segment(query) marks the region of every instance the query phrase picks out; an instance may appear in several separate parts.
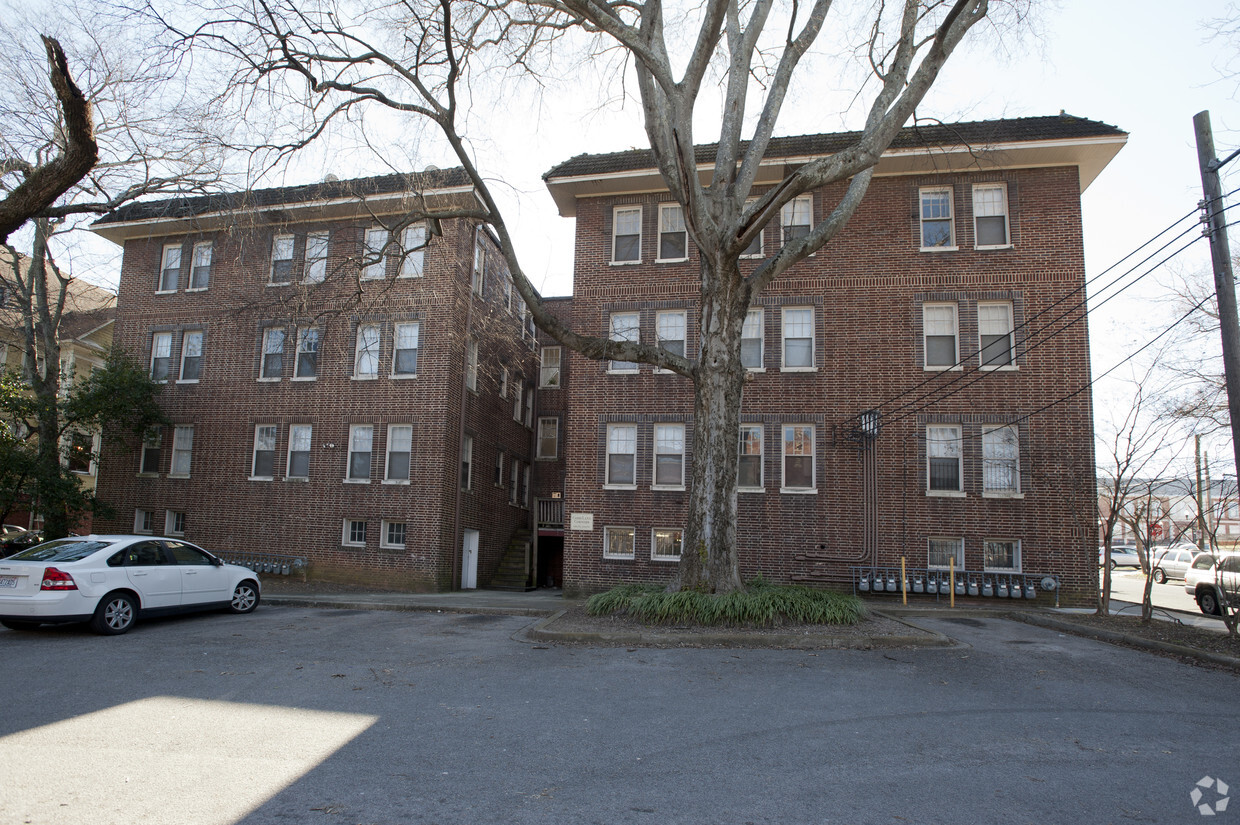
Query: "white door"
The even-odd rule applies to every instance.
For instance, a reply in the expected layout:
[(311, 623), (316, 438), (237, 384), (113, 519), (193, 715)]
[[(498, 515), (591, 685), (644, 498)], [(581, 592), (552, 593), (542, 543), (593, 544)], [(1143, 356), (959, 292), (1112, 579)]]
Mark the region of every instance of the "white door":
[(181, 575), (176, 565), (170, 563), (159, 542), (151, 540), (133, 544), (126, 548), (123, 566), (130, 583), (138, 593), (143, 609), (175, 607), (181, 604)]
[(479, 538), (479, 531), (470, 529), (464, 530), (462, 556), (461, 589), (477, 589), (477, 573)]

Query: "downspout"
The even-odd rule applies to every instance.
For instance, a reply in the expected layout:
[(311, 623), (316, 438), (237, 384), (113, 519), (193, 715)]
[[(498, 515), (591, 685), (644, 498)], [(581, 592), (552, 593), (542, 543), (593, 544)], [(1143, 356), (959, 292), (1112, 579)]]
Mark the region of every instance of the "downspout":
[[(457, 450), (458, 459), (455, 465), (452, 478), (455, 486), (454, 527), (453, 572), (452, 576), (453, 590), (461, 590), (463, 532), (461, 522), (462, 495), (464, 491), (460, 487), (461, 455), (465, 430), (465, 414), (468, 397), (465, 375), (467, 367), (463, 359), (461, 376), (461, 398), (458, 427)], [(465, 282), (468, 303), (465, 330), (466, 346), (458, 348), (464, 360), (468, 358), (468, 343), (470, 331), (472, 327), (472, 313), (474, 298), (472, 287), (472, 276), (477, 254), (471, 254), (468, 276)], [(478, 240), (479, 225), (475, 225), (470, 252), (474, 253)], [(473, 469), (473, 459), (471, 454), (471, 478)]]

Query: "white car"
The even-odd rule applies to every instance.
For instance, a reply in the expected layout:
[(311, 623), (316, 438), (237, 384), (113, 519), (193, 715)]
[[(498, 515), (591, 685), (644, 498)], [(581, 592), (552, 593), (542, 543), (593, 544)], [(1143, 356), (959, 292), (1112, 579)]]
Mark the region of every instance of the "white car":
[(1233, 553), (1220, 554), (1216, 557), (1210, 553), (1200, 553), (1193, 561), (1185, 576), (1185, 592), (1196, 600), (1202, 613), (1209, 615), (1221, 615), (1221, 603), (1225, 596), (1228, 604), (1234, 608), (1240, 605), (1240, 556)]
[(127, 632), (139, 617), (223, 608), (235, 613), (249, 613), (258, 606), (262, 590), (257, 576), (250, 568), (229, 564), (198, 547), (177, 539), (146, 536), (92, 535), (48, 541), (0, 561), (0, 625), (15, 630), (29, 630), (41, 624), (87, 622), (94, 631), (108, 636)]

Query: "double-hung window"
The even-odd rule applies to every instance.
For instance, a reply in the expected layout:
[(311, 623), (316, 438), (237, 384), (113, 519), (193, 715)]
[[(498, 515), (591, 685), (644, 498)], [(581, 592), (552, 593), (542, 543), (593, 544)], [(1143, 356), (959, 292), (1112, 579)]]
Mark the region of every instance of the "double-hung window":
[(412, 425), (388, 425), (388, 435), (385, 480), (391, 482), (408, 482), (410, 478), (410, 464), (412, 440)]
[[(610, 315), (609, 339), (613, 341), (624, 342), (640, 342), (640, 314), (636, 312), (618, 312)], [(618, 373), (634, 373), (638, 371), (638, 364), (634, 362), (611, 360), (609, 364), (609, 372)]]
[(561, 380), (561, 347), (545, 347), (541, 348), (540, 367), (540, 377), (539, 386), (543, 388), (559, 388)]
[(152, 351), (150, 373), (151, 379), (156, 382), (166, 382), (169, 377), (171, 362), (172, 332), (157, 332), (152, 335)]
[(975, 233), (974, 245), (977, 249), (1006, 247), (1010, 245), (1006, 185), (1000, 184), (979, 184), (973, 186), (973, 210)]
[(655, 561), (678, 561), (681, 554), (683, 539), (683, 531), (679, 529), (653, 528), (652, 533), (651, 558)]
[(182, 254), (182, 246), (178, 244), (170, 244), (163, 247), (162, 259), (157, 291), (163, 293), (176, 292), (178, 288)]
[(172, 459), (169, 477), (189, 477), (192, 463), (193, 425), (175, 426), (174, 433)]
[(371, 474), (371, 466), (373, 431), (373, 425), (351, 425), (349, 434), (348, 471), (346, 480), (356, 482), (369, 482)]
[[(684, 357), (686, 348), (686, 312), (682, 310), (675, 311), (662, 311), (657, 313), (655, 327), (657, 344), (662, 349), (679, 356)], [(669, 372), (669, 370), (659, 369), (660, 372)]]
[(814, 309), (805, 307), (782, 309), (783, 337), (783, 370), (805, 370), (814, 368)]
[(785, 204), (781, 209), (781, 221), (783, 241), (785, 243), (797, 238), (803, 237), (809, 234), (812, 222), (812, 195), (802, 195)]
[(921, 250), (955, 249), (953, 210), (953, 191), (951, 187), (935, 187), (919, 189)]
[(212, 262), (213, 245), (210, 241), (195, 243), (192, 252), (192, 262), (188, 290), (206, 290), (209, 286)]
[(1018, 572), (1021, 568), (1021, 552), (1019, 540), (1008, 540), (986, 539), (984, 543), (984, 570), (989, 571), (1001, 571)]
[(296, 424), (290, 426), (286, 478), (306, 479), (309, 475), (310, 449), (311, 451), (313, 424)]
[(523, 408), (523, 395), (526, 390), (523, 382), (517, 380), (514, 384), (514, 399), (513, 420), (520, 422)]
[[(754, 258), (761, 257), (764, 251), (763, 244), (763, 237), (764, 229), (758, 231), (747, 247), (741, 253), (741, 257), (746, 258)], [(746, 202), (746, 208), (750, 207), (754, 201), (753, 200)]]
[(139, 472), (143, 474), (155, 474), (159, 472), (161, 463), (162, 429), (156, 428), (147, 433), (144, 438), (142, 448)]
[(278, 427), (274, 425), (256, 425), (254, 433), (251, 480), (271, 480), (274, 476), (274, 464)]
[(271, 284), (286, 284), (291, 282), (293, 269), (294, 245), (294, 234), (278, 234), (273, 237), (272, 243), (271, 268), (269, 280)]
[(515, 506), (518, 504), (519, 488), (519, 480), (521, 477), (520, 461), (514, 458), (511, 463), (511, 471), (510, 488), (509, 503)]
[(298, 331), (296, 360), (294, 374), (295, 379), (311, 380), (317, 378), (317, 364), (320, 334), (318, 328), (305, 328)]
[(659, 206), (659, 261), (682, 261), (688, 258), (687, 232), (683, 209), (680, 204), (665, 204)]
[(954, 559), (954, 567), (957, 572), (962, 571), (964, 567), (964, 553), (963, 538), (929, 538), (928, 543), (928, 568), (950, 570)]
[(640, 206), (614, 207), (613, 215), (612, 263), (638, 263), (641, 258), (641, 230), (642, 210)]
[(471, 339), (467, 342), (466, 353), (466, 364), (465, 379), (466, 387), (472, 391), (477, 391), (478, 364), (479, 354), (479, 346), (477, 340)]
[(982, 368), (997, 368), (1013, 366), (1014, 361), (1012, 304), (1004, 302), (999, 303), (978, 303), (978, 325), (980, 358)]
[(393, 376), (415, 376), (417, 372), (420, 327), (418, 322), (396, 323), (393, 363)]
[(983, 427), (983, 493), (995, 495), (1014, 495), (1020, 493), (1019, 474), (1019, 445), (1017, 428), (1012, 426)]
[(746, 369), (755, 370), (762, 370), (764, 366), (764, 326), (763, 321), (764, 313), (762, 309), (751, 309), (747, 313), (742, 330), (741, 353), (742, 364)]
[(179, 381), (187, 383), (198, 381), (201, 373), (203, 334), (203, 330), (191, 330), (183, 333)]
[(636, 483), (635, 473), (636, 463), (636, 424), (612, 424), (607, 427), (606, 486), (634, 487)]
[(933, 493), (938, 492), (962, 492), (962, 449), (961, 426), (928, 426), (926, 430), (927, 457), (928, 463), (928, 490)]
[(744, 490), (759, 490), (763, 488), (763, 429), (761, 424), (740, 424), (740, 431), (738, 466), (738, 488)]
[(684, 489), (685, 450), (684, 424), (656, 424), (654, 428), (654, 488)]
[(472, 458), (474, 439), (469, 435), (465, 435), (462, 444), (460, 460), (460, 489), (467, 491), (471, 489), (472, 479)]
[(528, 428), (533, 428), (534, 424), (533, 417), (534, 395), (535, 396), (532, 386), (525, 394), (524, 416), (523, 423)]
[(537, 448), (536, 457), (540, 459), (556, 459), (558, 455), (558, 429), (559, 419), (555, 417), (541, 417), (538, 419)]
[(785, 492), (794, 491), (803, 492), (815, 490), (815, 429), (813, 425), (803, 424), (783, 425), (783, 476), (781, 488)]
[(931, 370), (959, 368), (957, 306), (953, 303), (925, 303), (922, 308), (925, 369)]
[(386, 274), (387, 262), (385, 251), (388, 243), (388, 230), (382, 227), (375, 227), (366, 230), (363, 248), (363, 265), (361, 277), (364, 280), (375, 280), (384, 278)]
[(485, 246), (482, 239), (483, 233), (479, 227), (475, 245), (475, 252), (473, 268), (471, 278), (471, 291), (481, 297), (484, 293), (484, 289), (486, 270), (486, 257)]
[(424, 255), (426, 243), (426, 228), (424, 224), (419, 223), (410, 225), (404, 229), (402, 247), (403, 257), (400, 268), (399, 277), (421, 277), (424, 272)]
[(354, 379), (370, 379), (377, 378), (378, 372), (380, 337), (380, 329), (378, 325), (361, 325), (357, 329), (354, 371)]
[(277, 326), (264, 329), (262, 358), (260, 368), (260, 380), (276, 381), (282, 377), (283, 367), (283, 357), (285, 338), (285, 330)]
[(304, 283), (320, 283), (326, 279), (329, 242), (329, 232), (325, 231), (309, 232), (306, 237), (305, 260), (303, 279)]

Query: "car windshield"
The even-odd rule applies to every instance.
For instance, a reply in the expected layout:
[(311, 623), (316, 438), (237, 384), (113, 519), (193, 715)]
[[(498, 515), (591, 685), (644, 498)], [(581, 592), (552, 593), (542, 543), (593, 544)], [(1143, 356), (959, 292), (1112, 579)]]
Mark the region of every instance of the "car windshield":
[(80, 560), (110, 545), (114, 542), (96, 540), (86, 541), (75, 539), (57, 539), (36, 546), (9, 557), (8, 561), (63, 562), (68, 562)]

